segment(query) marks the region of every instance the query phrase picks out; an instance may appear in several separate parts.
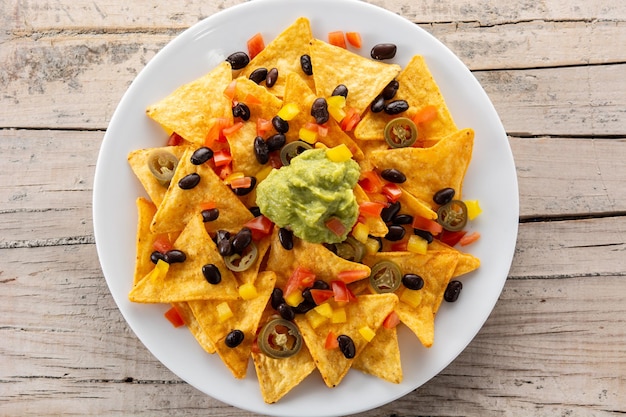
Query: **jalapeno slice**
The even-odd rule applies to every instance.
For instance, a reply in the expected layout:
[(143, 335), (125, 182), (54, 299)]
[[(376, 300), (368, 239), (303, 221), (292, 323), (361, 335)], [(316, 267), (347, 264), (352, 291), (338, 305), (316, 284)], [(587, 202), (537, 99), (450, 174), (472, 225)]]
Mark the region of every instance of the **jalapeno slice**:
[(398, 265), (390, 261), (380, 261), (371, 268), (371, 273), (369, 278), (371, 287), (378, 293), (390, 293), (398, 289), (402, 280), (402, 273)]
[(258, 249), (254, 242), (250, 242), (242, 254), (235, 253), (224, 257), (225, 264), (230, 270), (238, 272), (244, 271), (250, 268), (254, 263), (258, 257)]
[(411, 119), (403, 117), (399, 117), (392, 120), (385, 126), (384, 135), (386, 141), (390, 147), (395, 148), (408, 147), (412, 145), (416, 142), (418, 133), (416, 124)]
[(305, 151), (313, 148), (311, 145), (303, 141), (298, 140), (287, 144), (281, 149), (280, 155), (281, 161), (284, 166), (289, 165), (291, 160)]
[(467, 223), (468, 217), (468, 211), (464, 202), (460, 200), (453, 200), (448, 203), (440, 207), (437, 212), (438, 217), (437, 221), (445, 230), (452, 231), (459, 231), (463, 229)]
[(173, 154), (164, 150), (155, 150), (149, 155), (147, 163), (150, 171), (160, 184), (164, 186), (168, 186), (173, 176), (178, 163), (178, 158)]
[(365, 245), (358, 241), (354, 237), (350, 236), (343, 242), (335, 244), (336, 254), (341, 257), (347, 260), (354, 262), (361, 262), (365, 254), (366, 250)]
[(274, 319), (265, 324), (258, 336), (258, 345), (262, 352), (268, 356), (276, 359), (287, 358), (296, 354), (300, 351), (302, 344), (302, 337), (298, 329), (295, 324), (284, 319)]

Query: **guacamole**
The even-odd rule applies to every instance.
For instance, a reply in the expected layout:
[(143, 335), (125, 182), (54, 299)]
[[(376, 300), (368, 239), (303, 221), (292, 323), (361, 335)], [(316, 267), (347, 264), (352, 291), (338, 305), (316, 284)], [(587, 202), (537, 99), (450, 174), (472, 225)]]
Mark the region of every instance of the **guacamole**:
[[(353, 159), (343, 162), (334, 162), (328, 159), (324, 149), (314, 149), (306, 151), (291, 160), (290, 165), (274, 170), (257, 187), (257, 204), (263, 214), (279, 226), (289, 228), (298, 237), (312, 243), (335, 243), (344, 241), (359, 216), (359, 209), (353, 191), (360, 174), (359, 166)], [(333, 217), (338, 218), (345, 227), (345, 232), (340, 237), (326, 226), (326, 222)]]

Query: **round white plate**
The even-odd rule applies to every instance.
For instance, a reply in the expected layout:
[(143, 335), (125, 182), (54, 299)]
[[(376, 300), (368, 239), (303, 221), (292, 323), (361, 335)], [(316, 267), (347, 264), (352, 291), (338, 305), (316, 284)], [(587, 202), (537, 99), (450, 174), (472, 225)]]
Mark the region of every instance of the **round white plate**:
[[(123, 315), (135, 333), (156, 358), (181, 378), (204, 393), (233, 406), (263, 414), (281, 416), (336, 416), (360, 412), (388, 403), (414, 390), (436, 375), (461, 353), (477, 333), (491, 312), (500, 294), (510, 267), (516, 242), (519, 206), (516, 173), (507, 137), (492, 104), (477, 81), (460, 60), (440, 42), (414, 24), (391, 12), (357, 0), (255, 0), (225, 10), (200, 22), (181, 34), (156, 55), (135, 79), (121, 101), (106, 132), (97, 163), (93, 205), (94, 227), (99, 258), (110, 290)], [(136, 198), (145, 193), (127, 163), (127, 154), (135, 149), (165, 145), (167, 137), (158, 125), (145, 116), (145, 107), (172, 92), (175, 88), (208, 72), (217, 62), (216, 58), (246, 48), (246, 40), (259, 31), (268, 43), (299, 16), (309, 17), (315, 37), (326, 40), (327, 32), (338, 30), (359, 32), (363, 40), (362, 54), (367, 55), (374, 44), (385, 42), (396, 43), (399, 51), (394, 62), (404, 66), (413, 54), (424, 56), (444, 96), (457, 126), (474, 128), (476, 135), (473, 158), (464, 184), (464, 198), (479, 200), (484, 212), (470, 226), (483, 237), (467, 249), (483, 261), (480, 269), (463, 278), (464, 288), (457, 303), (443, 303), (436, 318), (435, 344), (429, 349), (422, 348), (415, 336), (404, 328), (400, 332), (400, 339), (404, 381), (396, 385), (353, 371), (334, 389), (327, 388), (316, 371), (275, 405), (268, 405), (263, 402), (252, 363), (246, 379), (236, 380), (216, 355), (207, 355), (185, 328), (174, 329), (162, 316), (169, 306), (130, 303), (127, 296), (132, 284), (135, 255)]]

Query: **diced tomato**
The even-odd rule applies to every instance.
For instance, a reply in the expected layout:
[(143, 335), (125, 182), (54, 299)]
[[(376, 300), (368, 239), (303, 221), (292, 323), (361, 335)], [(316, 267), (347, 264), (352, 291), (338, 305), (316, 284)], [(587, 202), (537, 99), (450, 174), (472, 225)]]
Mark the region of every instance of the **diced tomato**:
[(323, 124), (321, 125), (317, 125), (318, 127), (318, 135), (321, 137), (327, 137), (329, 129), (327, 124)]
[(173, 132), (169, 137), (167, 142), (167, 146), (176, 146), (180, 145), (184, 142), (184, 138), (175, 132)]
[(334, 31), (328, 33), (328, 40), (331, 45), (337, 46), (346, 49), (346, 44), (343, 31)]
[(263, 353), (262, 352), (258, 343), (258, 339), (256, 336), (252, 343), (251, 348), (251, 352), (257, 354)]
[(164, 313), (164, 315), (170, 322), (173, 326), (177, 328), (182, 326), (186, 324), (178, 311), (175, 306), (172, 305), (172, 306), (169, 310)]
[(349, 302), (357, 300), (353, 293), (348, 289), (345, 282), (336, 280), (331, 282), (331, 288), (334, 294), (334, 300), (339, 303), (344, 302)]
[(249, 188), (252, 184), (252, 178), (248, 176), (244, 176), (244, 177), (233, 179), (230, 184), (231, 188), (235, 189), (242, 188)]
[(173, 247), (167, 234), (161, 234), (156, 237), (156, 238), (153, 244), (154, 249), (159, 252), (164, 253), (172, 249)]
[(230, 164), (232, 160), (232, 157), (229, 150), (225, 149), (224, 149), (214, 153), (214, 155), (213, 159), (216, 167), (221, 167)]
[(226, 118), (216, 118), (213, 122), (205, 139), (205, 146), (213, 148), (216, 142), (225, 142), (225, 138), (223, 134), (223, 130), (231, 125), (231, 121)]
[(228, 164), (223, 166), (219, 168), (218, 172), (217, 172), (220, 179), (224, 180), (229, 176), (231, 175), (233, 171), (232, 165), (233, 164), (229, 163)]
[(339, 346), (337, 338), (337, 336), (333, 331), (329, 331), (329, 332), (326, 338), (324, 347), (328, 350), (337, 349)]
[(215, 202), (216, 201), (207, 201), (209, 202), (204, 202), (200, 204), (200, 211), (210, 210), (216, 208), (217, 206)]
[(480, 233), (478, 232), (473, 232), (472, 234), (466, 235), (461, 238), (459, 242), (462, 246), (466, 246), (477, 241), (480, 237)]
[(259, 98), (252, 94), (247, 94), (243, 101), (245, 103), (249, 105), (258, 105), (262, 104), (262, 102)]
[(334, 296), (333, 290), (312, 289), (311, 288), (310, 292), (314, 302), (318, 305), (319, 305), (326, 301), (330, 298)]
[(359, 211), (362, 215), (370, 217), (379, 217), (382, 211), (387, 205), (377, 202), (366, 201), (359, 203)]
[(317, 133), (319, 129), (320, 124), (319, 126), (317, 123), (311, 122), (306, 122), (304, 126), (304, 129)]
[(443, 231), (438, 238), (441, 242), (446, 244), (452, 247), (456, 245), (464, 237), (467, 232), (463, 230), (459, 231), (451, 231), (443, 230)]
[(271, 152), (270, 155), (269, 164), (272, 168), (277, 169), (281, 168), (283, 166), (282, 161), (280, 157), (280, 153), (278, 152)]
[(240, 129), (244, 126), (244, 123), (242, 122), (238, 122), (236, 123), (235, 123), (231, 126), (223, 129), (222, 132), (225, 136), (231, 135)]
[(284, 295), (285, 297), (295, 292), (305, 288), (312, 285), (315, 280), (316, 276), (315, 274), (306, 268), (299, 265), (293, 272), (287, 282), (284, 291)]
[(413, 118), (415, 124), (425, 123), (429, 122), (433, 120), (437, 117), (437, 109), (434, 105), (429, 105), (419, 110)]
[(340, 219), (336, 217), (331, 217), (326, 221), (325, 226), (332, 232), (336, 235), (338, 236), (342, 236), (346, 233), (347, 229)]
[(236, 88), (237, 80), (233, 80), (229, 84), (224, 91), (224, 93), (225, 97), (232, 101), (234, 100), (236, 93)]
[(360, 121), (360, 116), (355, 108), (349, 107), (346, 112), (346, 115), (340, 123), (340, 127), (341, 127), (343, 131), (352, 131)]
[(414, 220), (411, 227), (421, 230), (427, 231), (434, 235), (434, 236), (438, 235), (442, 232), (443, 228), (437, 221), (429, 219), (416, 215), (415, 214)]
[(403, 239), (403, 240), (395, 242), (390, 246), (391, 251), (396, 252), (403, 252), (407, 251), (408, 245), (408, 239)]
[(338, 278), (346, 284), (347, 284), (369, 277), (370, 273), (366, 270), (346, 270), (338, 273)]
[(355, 47), (356, 48), (361, 48), (362, 44), (362, 40), (359, 32), (347, 32), (345, 36), (349, 44)]
[(383, 186), (381, 190), (382, 194), (386, 196), (389, 202), (395, 202), (401, 197), (402, 193), (402, 189), (395, 183), (388, 183)]
[(265, 47), (264, 40), (261, 34), (262, 33), (258, 33), (253, 36), (247, 41), (248, 54), (250, 59), (252, 59), (262, 51)]
[(251, 220), (247, 222), (244, 226), (249, 228), (252, 231), (253, 239), (258, 241), (262, 239), (262, 238), (271, 234), (273, 227), (273, 223), (270, 219), (263, 215), (260, 215)]
[(361, 178), (358, 183), (365, 192), (369, 194), (376, 193), (380, 193), (384, 184), (381, 178), (376, 172), (372, 170), (373, 171), (366, 171), (361, 173)]
[(385, 319), (383, 322), (383, 327), (386, 329), (391, 329), (395, 328), (400, 322), (400, 319), (398, 314), (394, 311), (392, 311)]
[(271, 120), (269, 120), (261, 118), (257, 118), (257, 136), (259, 136), (264, 137), (266, 133), (270, 131), (273, 128)]

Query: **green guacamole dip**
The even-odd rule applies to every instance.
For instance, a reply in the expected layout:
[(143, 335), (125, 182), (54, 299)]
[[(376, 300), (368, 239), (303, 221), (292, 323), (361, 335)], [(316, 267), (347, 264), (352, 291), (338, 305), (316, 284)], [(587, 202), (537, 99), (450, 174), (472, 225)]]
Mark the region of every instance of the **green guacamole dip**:
[[(289, 228), (298, 237), (312, 243), (338, 243), (345, 239), (358, 218), (359, 210), (353, 191), (360, 174), (359, 166), (353, 159), (343, 162), (334, 162), (328, 159), (324, 149), (314, 149), (306, 151), (291, 160), (290, 165), (274, 170), (257, 187), (257, 204), (263, 214), (279, 226)], [(345, 233), (339, 237), (324, 224), (332, 217), (338, 218), (345, 227)]]

